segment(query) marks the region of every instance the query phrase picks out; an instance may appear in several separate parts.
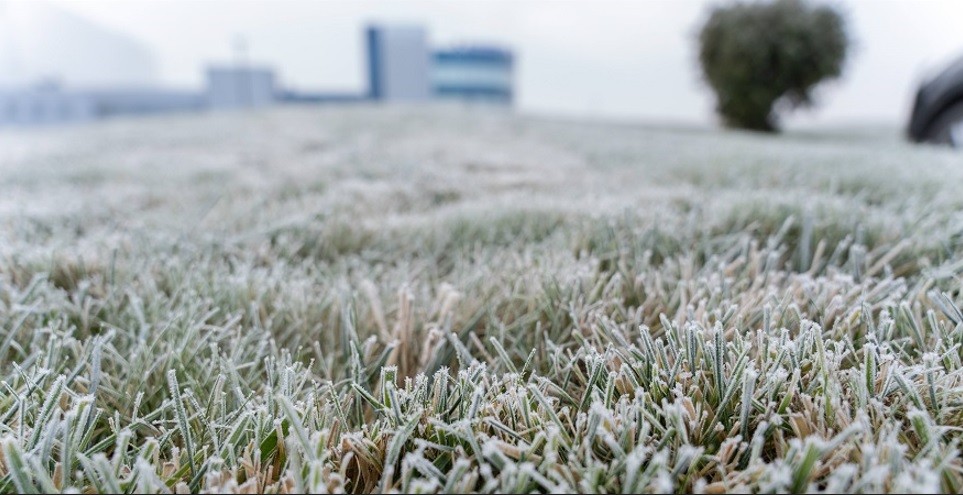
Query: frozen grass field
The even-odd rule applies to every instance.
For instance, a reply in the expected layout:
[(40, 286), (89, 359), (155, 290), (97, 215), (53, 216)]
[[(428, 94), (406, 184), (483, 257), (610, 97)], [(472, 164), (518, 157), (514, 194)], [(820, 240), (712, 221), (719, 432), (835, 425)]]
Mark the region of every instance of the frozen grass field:
[(963, 193), (963, 154), (904, 145), (891, 134), (792, 134), (779, 138), (737, 133), (546, 121), (483, 112), (354, 108), (152, 119), (0, 135), (0, 492), (154, 492), (500, 492), (963, 491)]

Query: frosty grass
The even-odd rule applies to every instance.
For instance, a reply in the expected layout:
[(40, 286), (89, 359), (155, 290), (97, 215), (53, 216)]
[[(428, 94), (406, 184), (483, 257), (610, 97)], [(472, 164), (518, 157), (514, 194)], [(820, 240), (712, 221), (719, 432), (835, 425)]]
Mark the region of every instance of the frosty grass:
[(84, 127), (0, 133), (0, 492), (717, 492), (963, 491), (963, 293), (963, 154), (904, 145), (894, 133), (873, 130), (764, 136), (718, 131), (552, 121), (477, 110), (328, 108), (106, 122)]

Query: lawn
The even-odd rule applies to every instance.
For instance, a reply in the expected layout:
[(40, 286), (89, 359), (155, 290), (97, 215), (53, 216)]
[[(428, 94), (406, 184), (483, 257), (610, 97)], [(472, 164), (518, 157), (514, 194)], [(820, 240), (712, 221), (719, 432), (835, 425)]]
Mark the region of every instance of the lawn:
[(711, 130), (548, 120), (473, 109), (332, 107), (108, 122), (86, 127), (0, 132), (0, 492), (164, 492), (516, 492), (963, 491), (963, 154), (904, 144), (894, 132), (864, 130), (772, 136)]

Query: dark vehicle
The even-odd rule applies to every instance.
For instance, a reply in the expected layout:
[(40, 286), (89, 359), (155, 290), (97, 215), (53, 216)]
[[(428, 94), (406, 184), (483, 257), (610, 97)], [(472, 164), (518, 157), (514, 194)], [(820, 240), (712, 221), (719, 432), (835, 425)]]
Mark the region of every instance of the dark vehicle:
[(909, 138), (914, 141), (948, 145), (963, 149), (963, 56), (945, 68), (934, 77), (923, 83), (917, 93), (908, 130)]

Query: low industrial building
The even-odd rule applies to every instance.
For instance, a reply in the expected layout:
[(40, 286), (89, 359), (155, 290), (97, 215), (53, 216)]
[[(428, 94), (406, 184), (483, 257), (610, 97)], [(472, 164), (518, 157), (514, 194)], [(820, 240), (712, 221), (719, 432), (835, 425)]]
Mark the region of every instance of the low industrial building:
[(203, 95), (194, 92), (155, 88), (142, 88), (87, 90), (70, 90), (53, 83), (45, 83), (25, 88), (0, 90), (0, 125), (15, 125), (22, 126), (85, 122), (123, 115), (142, 115), (202, 110), (206, 106)]
[(279, 94), (276, 84), (274, 71), (264, 67), (250, 67), (224, 66), (208, 68), (207, 75), (206, 102), (209, 109), (219, 109), (259, 108), (274, 104), (278, 99)]

